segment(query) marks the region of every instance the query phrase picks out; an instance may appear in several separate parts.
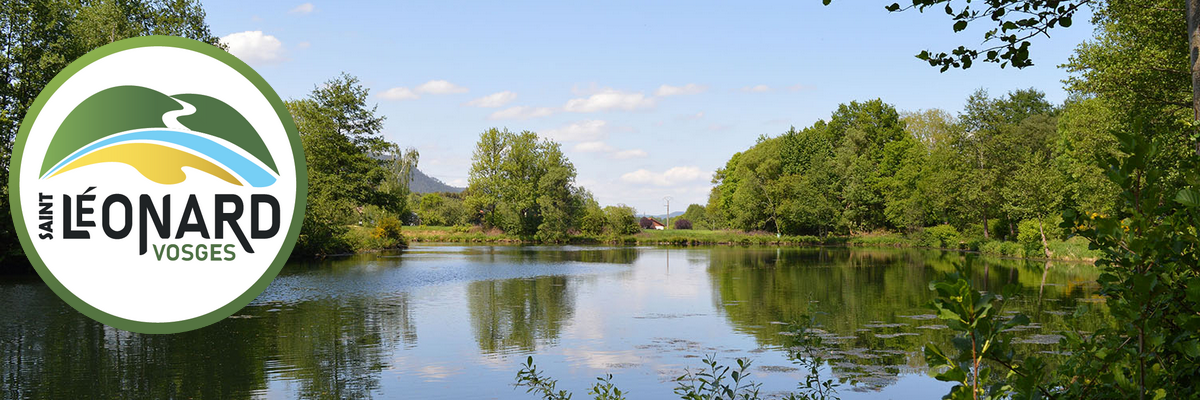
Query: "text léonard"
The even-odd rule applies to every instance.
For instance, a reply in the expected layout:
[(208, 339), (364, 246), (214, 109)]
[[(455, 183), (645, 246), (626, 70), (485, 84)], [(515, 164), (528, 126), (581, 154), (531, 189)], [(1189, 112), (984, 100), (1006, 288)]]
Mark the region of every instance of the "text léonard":
[[(239, 222), (246, 214), (242, 196), (231, 194), (214, 194), (213, 224), (211, 231), (195, 194), (188, 196), (172, 238), (172, 195), (164, 195), (158, 207), (149, 195), (143, 194), (138, 197), (137, 211), (139, 232), (139, 255), (147, 255), (149, 223), (153, 224), (157, 237), (164, 240), (183, 239), (185, 234), (192, 233), (204, 239), (222, 240), (226, 235), (226, 225), (247, 253), (255, 253)], [(63, 194), (61, 206), (61, 239), (90, 239), (97, 222), (92, 216), (95, 212), (96, 194), (91, 194), (94, 186), (75, 196)], [(231, 261), (235, 259), (236, 245), (221, 243), (164, 243), (153, 245), (155, 257), (159, 260), (206, 261)], [(111, 194), (104, 198), (99, 207), (100, 227), (104, 235), (112, 239), (123, 239), (129, 236), (134, 226), (134, 207), (130, 199), (122, 194)], [(280, 208), (277, 198), (268, 194), (251, 194), (249, 198), (250, 239), (269, 239), (278, 234), (280, 227)], [(54, 240), (54, 196), (39, 192), (39, 240)], [(259, 217), (264, 207), (269, 208), (270, 223), (268, 228), (261, 227)]]

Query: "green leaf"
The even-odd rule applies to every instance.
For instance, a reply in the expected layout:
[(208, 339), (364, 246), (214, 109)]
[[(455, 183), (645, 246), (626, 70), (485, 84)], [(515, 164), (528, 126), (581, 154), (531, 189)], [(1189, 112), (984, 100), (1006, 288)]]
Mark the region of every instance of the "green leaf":
[(959, 21), (954, 24), (953, 28), (954, 32), (959, 32), (965, 29), (966, 29), (967, 25), (968, 25), (967, 21)]
[(898, 11), (901, 7), (898, 3), (892, 3), (894, 4), (884, 7), (890, 12), (894, 12)]
[(1066, 28), (1066, 27), (1070, 27), (1072, 25), (1072, 21), (1071, 17), (1067, 16), (1060, 18), (1059, 23), (1060, 26)]
[(1177, 193), (1174, 200), (1178, 203), (1190, 208), (1194, 208), (1200, 205), (1200, 192), (1192, 188), (1184, 188)]

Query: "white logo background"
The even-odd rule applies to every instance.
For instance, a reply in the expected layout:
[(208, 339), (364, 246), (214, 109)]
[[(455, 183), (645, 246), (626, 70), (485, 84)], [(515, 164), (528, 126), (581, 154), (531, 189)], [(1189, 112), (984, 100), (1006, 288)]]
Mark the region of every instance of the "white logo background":
[[(223, 62), (194, 51), (172, 47), (143, 47), (121, 51), (91, 63), (69, 78), (45, 104), (29, 131), (20, 166), (20, 205), (29, 238), (49, 271), (74, 295), (107, 314), (134, 321), (160, 323), (182, 321), (208, 314), (232, 302), (255, 284), (270, 267), (287, 238), (291, 224), (296, 202), (296, 165), (287, 132), (271, 104), (248, 79)], [(235, 186), (201, 171), (185, 167), (186, 181), (172, 186), (151, 182), (129, 165), (117, 163), (93, 164), (45, 180), (39, 179), (41, 161), (59, 125), (78, 104), (99, 91), (121, 85), (143, 86), (168, 95), (195, 93), (219, 99), (240, 112), (260, 135), (278, 168), (280, 180), (268, 187)], [(249, 239), (255, 253), (247, 253), (227, 226), (223, 240), (214, 239), (215, 211), (214, 194), (238, 194), (243, 200), (243, 217), (238, 221), (248, 239), (250, 234), (250, 194), (272, 194), (280, 203), (279, 233), (269, 239)], [(88, 217), (98, 225), (89, 229), (91, 239), (64, 239), (62, 234), (63, 204), (62, 194), (78, 195), (92, 185), (97, 199), (88, 205), (96, 211)], [(235, 261), (170, 261), (156, 258), (153, 244), (235, 244)], [(133, 229), (125, 239), (109, 239), (100, 227), (103, 199), (114, 193), (126, 194), (133, 206)], [(148, 253), (139, 256), (140, 216), (138, 212), (138, 196), (146, 193), (153, 199), (156, 210), (162, 213), (162, 195), (171, 194), (170, 239), (160, 239), (152, 221), (147, 223)], [(174, 239), (190, 194), (196, 194), (211, 239), (203, 239), (199, 233), (189, 232), (180, 239)], [(54, 240), (39, 239), (38, 192), (53, 194)], [(123, 226), (123, 205), (112, 205), (114, 229)], [(269, 212), (260, 214), (261, 227), (271, 226)], [(241, 154), (249, 154), (229, 145)]]

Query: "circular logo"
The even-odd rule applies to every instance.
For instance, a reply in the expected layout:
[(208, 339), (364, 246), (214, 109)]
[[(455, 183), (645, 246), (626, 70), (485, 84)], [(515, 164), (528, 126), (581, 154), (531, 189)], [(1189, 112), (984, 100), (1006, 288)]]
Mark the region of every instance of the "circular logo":
[(15, 226), (26, 254), (47, 285), (76, 310), (114, 328), (144, 333), (173, 333), (199, 328), (228, 317), (254, 299), (268, 286), (288, 258), (301, 227), (307, 191), (306, 167), (302, 146), (285, 104), (256, 72), (235, 57), (211, 45), (184, 38), (155, 36), (122, 40), (96, 49), (69, 65), (41, 92), (23, 121), (15, 143), (10, 171), (9, 194)]

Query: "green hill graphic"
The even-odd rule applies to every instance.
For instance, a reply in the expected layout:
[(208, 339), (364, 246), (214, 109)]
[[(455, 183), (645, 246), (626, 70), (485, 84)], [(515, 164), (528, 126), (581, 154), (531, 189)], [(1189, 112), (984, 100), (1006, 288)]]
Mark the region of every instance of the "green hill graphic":
[(186, 109), (179, 101), (185, 102), (196, 108), (194, 113), (180, 116), (175, 120), (190, 130), (218, 137), (234, 144), (246, 151), (277, 173), (277, 168), (265, 144), (259, 135), (242, 115), (225, 103), (212, 97), (196, 94), (182, 94), (170, 96), (148, 88), (136, 86), (119, 86), (100, 91), (82, 102), (70, 113), (59, 128), (49, 146), (40, 168), (42, 176), (68, 156), (86, 145), (109, 135), (136, 129), (153, 128), (170, 129), (163, 120), (164, 113)]

